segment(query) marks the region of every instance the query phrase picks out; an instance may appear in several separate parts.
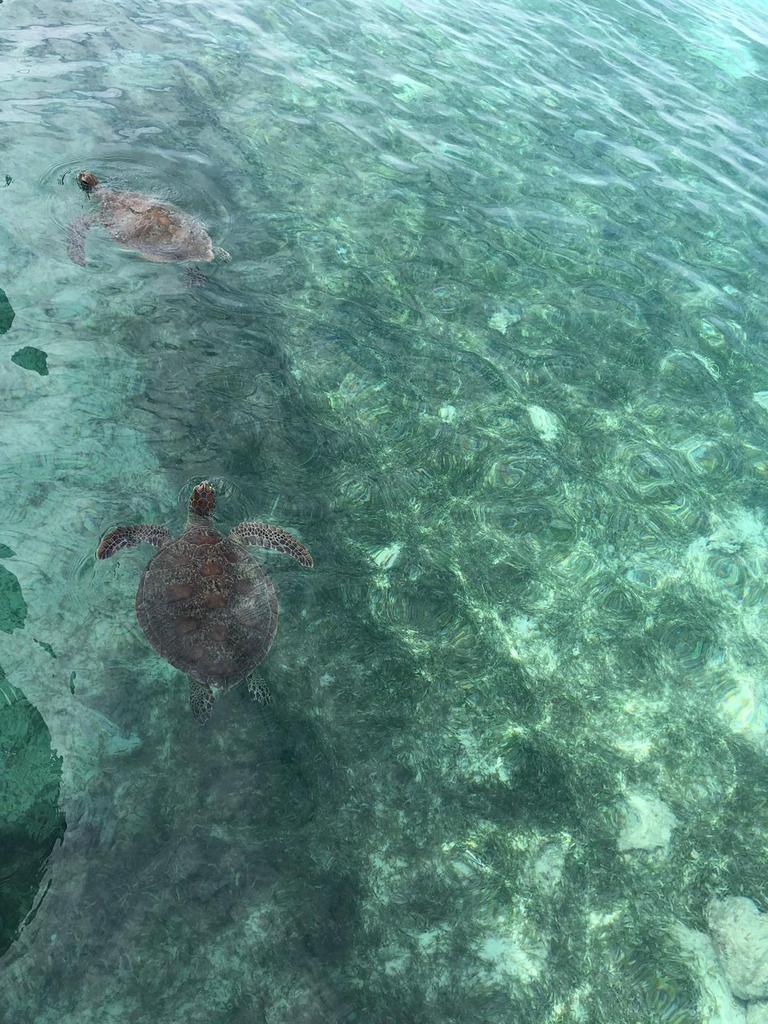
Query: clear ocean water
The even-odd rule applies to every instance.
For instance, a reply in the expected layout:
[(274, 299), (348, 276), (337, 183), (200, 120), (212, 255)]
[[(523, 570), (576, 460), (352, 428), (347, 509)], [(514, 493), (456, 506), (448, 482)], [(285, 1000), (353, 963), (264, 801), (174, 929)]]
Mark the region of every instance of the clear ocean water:
[[(372, 0), (6, 1), (0, 7), (0, 475), (0, 1023), (26, 1024), (758, 1024), (768, 1015), (768, 887), (768, 6), (764, 0), (551, 0)], [(243, 685), (222, 696), (203, 729), (190, 716), (185, 678), (153, 652), (135, 621), (134, 599), (148, 546), (96, 563), (99, 536), (118, 523), (151, 522), (181, 531), (191, 488), (205, 477), (218, 487), (220, 528), (259, 518), (289, 529), (314, 553), (315, 570), (263, 553), (281, 599), (280, 631), (262, 672), (275, 701), (259, 709)], [(67, 225), (89, 207), (74, 174), (87, 168), (111, 185), (166, 198), (202, 220), (233, 261), (207, 266), (204, 286), (191, 288), (182, 267), (148, 263), (92, 230), (85, 269), (67, 259)], [(758, 988), (740, 989), (715, 911), (734, 896), (750, 900)]]

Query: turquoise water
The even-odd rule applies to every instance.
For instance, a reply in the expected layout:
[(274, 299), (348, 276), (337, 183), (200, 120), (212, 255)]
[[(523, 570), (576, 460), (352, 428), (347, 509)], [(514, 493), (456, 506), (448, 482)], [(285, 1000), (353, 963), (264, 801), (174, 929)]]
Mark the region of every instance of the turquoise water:
[[(4, 503), (0, 556), (0, 1013), (1, 1024), (490, 1024), (759, 1022), (765, 1006), (735, 994), (713, 941), (709, 901), (743, 895), (768, 910), (764, 854), (768, 840), (768, 288), (768, 7), (763, 0), (724, 4), (631, 2), (240, 2), (6, 0), (0, 7), (0, 470)], [(152, 651), (135, 622), (134, 595), (149, 547), (96, 564), (100, 534), (121, 522), (153, 522), (181, 531), (191, 488), (205, 477), (218, 487), (220, 526), (263, 518), (297, 534), (316, 559), (313, 573), (265, 552), (281, 603), (280, 631), (262, 672), (275, 701), (257, 709), (242, 686), (222, 696), (204, 729), (190, 717), (185, 679)], [(206, 267), (206, 284), (191, 289), (182, 268), (145, 262), (92, 230), (85, 270), (67, 260), (66, 226), (89, 205), (73, 176), (85, 168), (117, 187), (152, 193), (202, 219), (233, 262)]]

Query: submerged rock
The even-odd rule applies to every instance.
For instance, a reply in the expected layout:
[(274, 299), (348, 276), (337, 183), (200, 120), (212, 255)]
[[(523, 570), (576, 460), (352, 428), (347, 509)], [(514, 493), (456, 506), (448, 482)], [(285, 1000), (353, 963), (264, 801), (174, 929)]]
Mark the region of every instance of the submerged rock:
[(392, 568), (398, 559), (402, 549), (402, 545), (398, 543), (393, 543), (386, 547), (377, 550), (372, 556), (373, 560), (377, 566), (386, 570)]
[(768, 999), (768, 914), (761, 913), (753, 901), (745, 897), (728, 897), (722, 900), (712, 900), (707, 907), (707, 922), (718, 958), (732, 992), (739, 998), (746, 1000)]
[(618, 839), (618, 849), (623, 852), (635, 850), (649, 851), (662, 850), (666, 851), (669, 845), (672, 830), (676, 823), (676, 818), (667, 805), (656, 797), (637, 792), (628, 794), (624, 812), (624, 823)]
[(27, 346), (19, 350), (12, 355), (11, 360), (16, 364), (25, 369), (34, 371), (41, 375), (48, 375), (47, 358), (47, 353), (36, 348)]
[(540, 406), (536, 405), (532, 405), (528, 407), (528, 412), (533, 426), (543, 441), (553, 441), (557, 437), (559, 430), (559, 423), (556, 416)]
[(10, 947), (33, 907), (51, 850), (64, 831), (64, 819), (58, 807), (61, 761), (52, 751), (49, 731), (41, 715), (19, 690), (10, 685), (0, 669), (0, 805), (3, 809), (0, 835), (0, 956)]
[(760, 1003), (754, 1003), (748, 1006), (746, 1013), (746, 1024), (768, 1024), (768, 1003), (762, 1002)]
[(23, 628), (26, 620), (27, 608), (20, 585), (16, 576), (4, 567), (0, 565), (0, 631), (10, 633), (17, 629)]
[(709, 936), (678, 923), (674, 923), (671, 928), (671, 933), (676, 940), (690, 965), (695, 970), (700, 993), (699, 1009), (701, 1014), (699, 1019), (707, 1024), (747, 1024), (743, 1006), (736, 1001), (718, 964), (716, 952)]
[(10, 328), (15, 317), (14, 311), (4, 291), (0, 288), (0, 334), (6, 333)]

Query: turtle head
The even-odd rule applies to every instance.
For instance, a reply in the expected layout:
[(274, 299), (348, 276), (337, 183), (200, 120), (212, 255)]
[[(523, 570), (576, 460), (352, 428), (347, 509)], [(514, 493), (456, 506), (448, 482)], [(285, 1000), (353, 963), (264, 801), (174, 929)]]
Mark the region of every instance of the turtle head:
[(99, 185), (99, 181), (92, 172), (82, 171), (77, 174), (77, 182), (80, 188), (89, 193)]
[(205, 518), (212, 516), (215, 508), (215, 493), (213, 487), (206, 481), (204, 481), (194, 488), (190, 501), (190, 515)]

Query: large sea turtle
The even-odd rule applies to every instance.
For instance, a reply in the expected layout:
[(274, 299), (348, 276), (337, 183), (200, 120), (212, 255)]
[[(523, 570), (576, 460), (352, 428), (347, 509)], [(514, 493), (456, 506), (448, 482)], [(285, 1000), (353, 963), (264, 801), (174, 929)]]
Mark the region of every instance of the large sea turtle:
[(253, 670), (266, 657), (277, 631), (278, 605), (275, 589), (262, 567), (249, 556), (244, 545), (253, 544), (289, 555), (307, 569), (313, 566), (312, 557), (299, 541), (279, 527), (257, 522), (242, 522), (224, 538), (213, 529), (212, 516), (215, 505), (215, 491), (206, 480), (193, 489), (186, 529), (175, 541), (167, 529), (152, 524), (121, 526), (107, 533), (98, 547), (97, 558), (106, 559), (124, 549), (146, 541), (159, 549), (144, 571), (137, 591), (136, 608), (138, 622), (151, 645), (162, 657), (189, 676), (191, 709), (198, 722), (206, 722), (211, 712), (215, 690), (226, 690), (247, 677), (249, 690), (254, 699), (264, 702), (270, 697)]
[(92, 172), (80, 172), (77, 176), (78, 185), (98, 204), (98, 210), (78, 217), (70, 225), (68, 239), (68, 254), (75, 263), (85, 267), (85, 242), (87, 232), (94, 223), (100, 222), (119, 245), (134, 250), (146, 259), (155, 262), (209, 262), (216, 258), (229, 260), (229, 253), (214, 246), (208, 233), (201, 223), (172, 204), (138, 193), (105, 189)]

